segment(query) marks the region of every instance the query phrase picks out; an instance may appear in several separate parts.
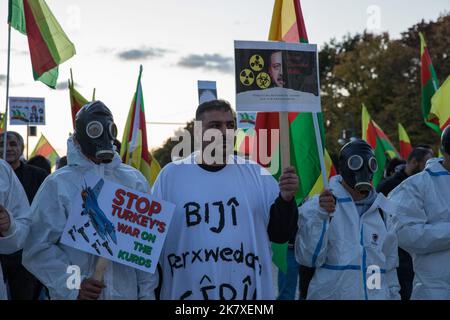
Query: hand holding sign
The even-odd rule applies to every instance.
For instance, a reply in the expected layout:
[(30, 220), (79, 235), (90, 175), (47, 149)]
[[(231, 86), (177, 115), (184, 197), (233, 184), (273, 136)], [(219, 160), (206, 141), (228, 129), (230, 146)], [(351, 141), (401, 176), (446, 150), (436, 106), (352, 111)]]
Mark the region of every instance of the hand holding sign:
[(84, 280), (81, 284), (79, 292), (77, 299), (80, 300), (98, 300), (102, 291), (106, 286), (100, 281), (90, 278)]
[(295, 196), (296, 193), (298, 189), (299, 182), (298, 177), (295, 171), (295, 168), (291, 167), (290, 167), (283, 169), (283, 174), (280, 176), (279, 183), (280, 192), (282, 199), (288, 202), (292, 200)]

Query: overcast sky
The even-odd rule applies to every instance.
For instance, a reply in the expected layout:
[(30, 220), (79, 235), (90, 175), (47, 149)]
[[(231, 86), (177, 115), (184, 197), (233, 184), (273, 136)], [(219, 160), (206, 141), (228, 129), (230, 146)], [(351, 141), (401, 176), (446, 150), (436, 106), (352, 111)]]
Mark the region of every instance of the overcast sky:
[[(67, 82), (72, 67), (77, 90), (88, 99), (92, 96), (92, 90), (96, 87), (96, 98), (102, 100), (113, 112), (121, 137), (136, 84), (140, 63), (144, 68), (142, 81), (147, 121), (164, 122), (186, 122), (192, 119), (198, 102), (197, 80), (217, 80), (218, 95), (234, 104), (235, 97), (233, 49), (233, 40), (267, 40), (274, 0), (113, 0), (46, 0), (49, 6), (76, 48), (77, 55), (60, 66), (59, 90), (51, 90), (41, 83), (33, 81), (26, 37), (12, 29), (11, 74), (10, 96), (46, 97), (47, 126), (38, 128), (38, 137), (42, 131), (62, 156), (66, 151), (66, 140), (71, 129), (70, 103)], [(301, 0), (310, 43), (322, 44), (334, 37), (339, 38), (348, 33), (354, 34), (368, 28), (376, 32), (387, 31), (395, 38), (412, 25), (422, 20), (436, 20), (439, 15), (450, 10), (450, 2), (446, 0)], [(4, 21), (0, 34), (0, 110), (5, 111), (5, 81), (7, 54), (7, 0), (0, 0), (0, 21)], [(147, 125), (150, 148), (159, 146), (180, 126), (172, 125)], [(9, 127), (25, 135), (26, 130), (20, 126)], [(30, 149), (37, 143), (37, 138), (30, 138)]]

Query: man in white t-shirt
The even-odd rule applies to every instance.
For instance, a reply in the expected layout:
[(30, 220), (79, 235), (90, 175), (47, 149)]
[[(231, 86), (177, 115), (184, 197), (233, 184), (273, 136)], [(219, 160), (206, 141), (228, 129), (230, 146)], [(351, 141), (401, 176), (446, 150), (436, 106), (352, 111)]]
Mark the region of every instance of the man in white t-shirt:
[(202, 122), (202, 137), (215, 135), (214, 143), (203, 142), (201, 151), (195, 152), (185, 159), (168, 164), (160, 173), (154, 185), (153, 194), (157, 197), (176, 204), (176, 209), (169, 230), (160, 260), (162, 273), (160, 299), (222, 299), (229, 300), (274, 299), (270, 242), (286, 243), (296, 230), (297, 208), (294, 197), (298, 187), (298, 178), (293, 168), (284, 169), (279, 183), (263, 168), (257, 164), (233, 155), (233, 139), (228, 138), (235, 129), (235, 120), (233, 112), (228, 102), (221, 100), (213, 100), (199, 105), (196, 114), (196, 120)]

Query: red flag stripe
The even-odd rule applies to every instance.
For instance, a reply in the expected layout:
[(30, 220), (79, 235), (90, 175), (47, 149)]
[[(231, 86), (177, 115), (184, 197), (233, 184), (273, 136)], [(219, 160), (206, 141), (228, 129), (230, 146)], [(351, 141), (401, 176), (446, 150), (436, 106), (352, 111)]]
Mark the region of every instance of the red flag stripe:
[(300, 1), (298, 0), (293, 0), (294, 2), (295, 11), (296, 15), (296, 19), (297, 21), (295, 25), (297, 27), (299, 39), (296, 41), (304, 41), (308, 42), (308, 38), (305, 24), (302, 11), (301, 8)]
[(426, 84), (431, 78), (432, 77), (430, 67), (432, 63), (431, 60), (428, 49), (429, 48), (425, 47), (424, 52), (421, 58), (421, 62), (422, 66), (421, 71), (421, 80), (422, 86), (425, 86)]
[(39, 76), (51, 69), (57, 66), (41, 33), (37, 24), (35, 17), (29, 4), (29, 0), (24, 0), (24, 8), (26, 23), (26, 29), (33, 69)]

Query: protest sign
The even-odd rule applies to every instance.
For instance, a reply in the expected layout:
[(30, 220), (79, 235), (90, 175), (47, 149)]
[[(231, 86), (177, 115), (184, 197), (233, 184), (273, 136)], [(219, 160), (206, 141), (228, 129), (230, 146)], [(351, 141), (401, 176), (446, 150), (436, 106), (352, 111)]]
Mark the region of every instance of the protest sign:
[(317, 54), (317, 46), (310, 44), (275, 42), (235, 41), (236, 95), (236, 107), (238, 111), (285, 112), (321, 112)]
[(214, 81), (200, 81), (199, 79), (198, 84), (198, 88), (199, 104), (217, 99), (217, 95), (216, 82)]
[(80, 250), (144, 271), (154, 273), (158, 262), (175, 206), (170, 203), (158, 200), (148, 194), (142, 193), (93, 175), (85, 175), (83, 184), (80, 188), (80, 193), (73, 199), (71, 211), (61, 239), (61, 243)]
[(9, 97), (9, 107), (10, 125), (45, 125), (45, 98), (15, 97)]

